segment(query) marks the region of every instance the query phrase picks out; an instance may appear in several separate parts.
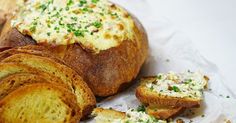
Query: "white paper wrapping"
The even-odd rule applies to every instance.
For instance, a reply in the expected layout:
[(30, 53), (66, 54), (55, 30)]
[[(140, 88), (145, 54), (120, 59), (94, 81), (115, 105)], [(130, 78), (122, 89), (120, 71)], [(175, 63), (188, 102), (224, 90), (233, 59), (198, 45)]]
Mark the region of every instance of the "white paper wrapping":
[[(216, 65), (210, 62), (205, 58), (201, 56), (189, 39), (183, 34), (179, 31), (175, 29), (169, 20), (163, 17), (157, 18), (152, 18), (152, 15), (148, 8), (149, 7), (145, 0), (113, 0), (113, 2), (120, 4), (132, 13), (137, 16), (144, 26), (148, 34), (150, 50), (150, 54), (147, 60), (142, 69), (138, 78), (145, 76), (155, 75), (160, 72), (166, 72), (170, 71), (181, 72), (188, 70), (195, 71), (200, 70), (210, 78), (208, 89), (209, 88), (213, 90), (204, 92), (205, 98), (201, 108), (191, 110), (196, 114), (192, 115), (183, 117), (177, 117), (183, 119), (187, 122), (191, 120), (195, 123), (224, 123), (226, 119), (231, 121), (231, 123), (236, 123), (236, 96), (225, 86), (225, 82), (218, 69)], [(137, 80), (136, 84), (131, 87), (124, 92), (103, 101), (98, 104), (100, 107), (118, 109), (116, 110), (125, 111), (129, 108), (136, 108), (140, 103), (136, 98), (134, 94), (134, 90), (138, 83)], [(92, 120), (88, 121), (83, 121), (93, 123), (95, 121)], [(186, 111), (185, 114), (188, 113), (188, 115), (190, 111)], [(231, 98), (226, 98), (227, 95)]]

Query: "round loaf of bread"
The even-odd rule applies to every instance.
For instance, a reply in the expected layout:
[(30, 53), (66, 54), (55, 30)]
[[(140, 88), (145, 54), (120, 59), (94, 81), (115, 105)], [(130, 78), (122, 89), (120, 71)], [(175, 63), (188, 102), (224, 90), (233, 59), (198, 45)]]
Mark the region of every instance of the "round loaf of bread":
[(26, 48), (38, 50), (47, 50), (63, 60), (68, 66), (77, 71), (88, 84), (96, 96), (107, 96), (115, 94), (129, 85), (137, 75), (148, 54), (148, 41), (146, 33), (140, 22), (125, 10), (117, 5), (106, 0), (34, 0), (33, 2), (29, 1), (20, 6), (14, 17), (10, 20), (8, 20), (3, 29), (0, 40), (0, 45), (8, 47), (17, 47), (31, 44)]

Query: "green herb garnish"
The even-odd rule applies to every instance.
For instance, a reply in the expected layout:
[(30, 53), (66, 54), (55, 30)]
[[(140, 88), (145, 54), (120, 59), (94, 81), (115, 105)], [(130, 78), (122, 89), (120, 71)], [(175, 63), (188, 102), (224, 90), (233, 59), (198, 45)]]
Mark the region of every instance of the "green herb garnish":
[(144, 105), (140, 105), (139, 107), (138, 105), (137, 111), (140, 112), (145, 112), (145, 106)]
[(96, 3), (100, 0), (92, 0), (92, 3)]
[(67, 6), (71, 6), (74, 2), (73, 0), (68, 0), (67, 5)]
[(118, 18), (119, 17), (117, 13), (110, 13), (110, 15), (115, 17)]
[(188, 84), (192, 82), (192, 79), (189, 79), (185, 81), (185, 84)]
[(41, 9), (43, 10), (41, 11), (45, 11), (47, 9), (47, 5), (46, 4), (42, 4), (38, 7)]
[(82, 6), (88, 2), (85, 0), (80, 0), (80, 2), (79, 6)]
[(49, 32), (47, 32), (47, 35), (50, 36), (52, 34)]
[(177, 86), (173, 86), (172, 88), (174, 91), (175, 92), (180, 92), (180, 90)]
[(93, 26), (97, 27), (95, 28), (100, 28), (102, 25), (102, 23), (98, 21), (97, 21), (93, 23)]
[(71, 17), (72, 20), (77, 21), (78, 20), (77, 17)]
[(162, 75), (157, 75), (157, 79), (160, 79), (158, 80), (162, 79)]
[(29, 30), (30, 30), (30, 32), (34, 33), (36, 30), (36, 26), (31, 26)]
[(154, 89), (154, 87), (152, 85), (150, 89), (152, 92)]
[(75, 36), (80, 37), (78, 36), (84, 37), (84, 35), (83, 31), (79, 30), (75, 30), (77, 31), (74, 31)]

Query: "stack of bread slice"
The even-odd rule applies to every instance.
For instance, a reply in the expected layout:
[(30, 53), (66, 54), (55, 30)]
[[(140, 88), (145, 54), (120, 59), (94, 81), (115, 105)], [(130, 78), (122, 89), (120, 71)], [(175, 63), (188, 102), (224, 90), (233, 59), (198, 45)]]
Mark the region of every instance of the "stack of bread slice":
[(189, 72), (179, 73), (170, 72), (166, 74), (159, 74), (156, 76), (142, 78), (140, 86), (136, 89), (136, 96), (139, 100), (141, 102), (146, 106), (146, 112), (151, 115), (157, 118), (164, 119), (172, 118), (181, 113), (187, 109), (192, 108), (196, 108), (200, 107), (201, 102), (203, 99), (203, 91), (207, 86), (208, 81), (209, 79), (201, 73), (199, 72), (193, 72), (187, 71)]
[(0, 122), (42, 122), (46, 123), (50, 122), (58, 122), (56, 123), (65, 122), (69, 123), (74, 122), (78, 122), (81, 118), (85, 118), (92, 111), (96, 104), (96, 100), (95, 97), (90, 89), (80, 76), (71, 68), (66, 65), (63, 61), (46, 51), (39, 51), (32, 49), (16, 48), (12, 48), (4, 51), (0, 53)]

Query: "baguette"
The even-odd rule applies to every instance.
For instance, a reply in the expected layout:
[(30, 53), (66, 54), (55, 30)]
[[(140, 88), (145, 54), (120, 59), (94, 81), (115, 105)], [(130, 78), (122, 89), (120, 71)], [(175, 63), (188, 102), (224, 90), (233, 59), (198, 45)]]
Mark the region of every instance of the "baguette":
[(200, 73), (196, 72), (196, 73), (189, 72), (178, 74), (176, 74), (172, 72), (171, 72), (167, 74), (159, 74), (158, 76), (152, 77), (148, 77), (141, 79), (141, 83), (139, 87), (136, 90), (136, 96), (140, 101), (146, 105), (158, 105), (162, 106), (190, 108), (199, 107), (201, 102), (203, 98), (203, 94), (202, 90), (206, 87), (208, 82), (208, 78)]
[(58, 84), (40, 83), (36, 83), (38, 84), (34, 84), (26, 85), (22, 86), (12, 92), (0, 101), (0, 123), (77, 123), (81, 117), (80, 110), (78, 106), (76, 101), (76, 97), (69, 91), (62, 86)]
[(82, 112), (83, 118), (90, 114), (92, 110), (95, 106), (96, 104), (96, 100), (92, 92), (87, 85), (79, 75), (74, 71), (68, 67), (62, 64), (58, 63), (54, 60), (46, 57), (37, 56), (29, 54), (25, 54), (21, 53), (20, 54), (16, 54), (6, 58), (1, 61), (1, 62), (5, 63), (9, 63), (11, 62), (26, 65), (30, 67), (34, 68), (46, 73), (51, 74), (61, 79), (64, 83), (65, 84), (69, 85), (72, 92), (76, 95), (78, 104), (80, 107)]

